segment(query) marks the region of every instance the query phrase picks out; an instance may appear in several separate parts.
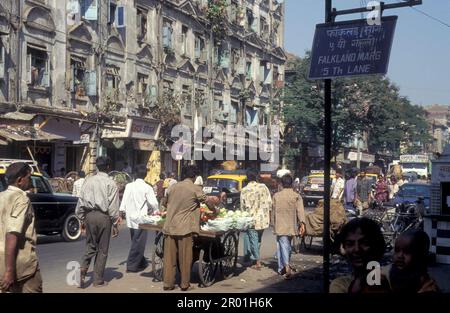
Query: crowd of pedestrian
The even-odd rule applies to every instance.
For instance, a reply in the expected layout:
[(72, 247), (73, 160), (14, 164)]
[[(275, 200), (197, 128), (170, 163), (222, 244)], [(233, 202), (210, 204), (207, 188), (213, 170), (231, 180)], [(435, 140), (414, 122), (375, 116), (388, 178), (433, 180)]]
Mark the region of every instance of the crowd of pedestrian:
[[(136, 273), (144, 270), (149, 266), (144, 254), (148, 235), (146, 230), (139, 229), (139, 222), (143, 216), (164, 212), (166, 217), (162, 232), (164, 236), (164, 256), (163, 289), (167, 291), (175, 289), (177, 268), (180, 273), (179, 287), (183, 291), (191, 290), (190, 278), (194, 237), (200, 230), (200, 204), (204, 203), (214, 212), (227, 197), (222, 191), (219, 195), (206, 195), (202, 189), (203, 181), (196, 166), (185, 167), (182, 181), (177, 181), (175, 173), (161, 174), (158, 181), (152, 186), (145, 181), (148, 167), (139, 164), (133, 172), (136, 181), (127, 184), (121, 200), (117, 185), (108, 175), (112, 168), (111, 158), (99, 157), (96, 162), (97, 174), (87, 177), (81, 172), (78, 179), (74, 184), (73, 194), (79, 198), (75, 212), (81, 223), (86, 240), (85, 251), (81, 259), (80, 287), (84, 289), (86, 276), (93, 260), (93, 286), (99, 288), (107, 285), (104, 275), (111, 238), (117, 237), (120, 223), (125, 219), (130, 232), (131, 243), (126, 264), (126, 273)], [(429, 245), (429, 238), (425, 233), (418, 231), (405, 233), (396, 240), (392, 266), (384, 269), (379, 282), (373, 285), (367, 283), (368, 267), (369, 262), (380, 262), (384, 255), (385, 243), (378, 224), (366, 218), (356, 218), (345, 224), (339, 220), (339, 240), (341, 247), (353, 270), (352, 275), (338, 278), (331, 285), (331, 292), (363, 293), (368, 292), (418, 292), (439, 291), (437, 285), (428, 275), (426, 261)], [(291, 264), (291, 241), (294, 236), (304, 236), (306, 232), (307, 217), (299, 190), (299, 180), (295, 180), (288, 170), (278, 176), (279, 188), (273, 195), (265, 184), (261, 182), (259, 173), (254, 170), (247, 170), (247, 184), (240, 192), (240, 209), (249, 213), (255, 224), (244, 232), (244, 265), (258, 271), (264, 267), (260, 252), (264, 231), (272, 227), (277, 243), (277, 273), (286, 279), (292, 278), (294, 268)], [(3, 292), (42, 292), (42, 282), (36, 250), (36, 238), (33, 209), (26, 192), (31, 188), (31, 167), (24, 163), (14, 163), (8, 167), (5, 174), (9, 187), (0, 194), (0, 285)], [(374, 187), (365, 172), (347, 173), (345, 178), (338, 172), (332, 184), (331, 197), (335, 204), (343, 203), (347, 209), (365, 210), (372, 200), (384, 202), (393, 197), (404, 180), (391, 177), (387, 180), (382, 174), (378, 176)]]

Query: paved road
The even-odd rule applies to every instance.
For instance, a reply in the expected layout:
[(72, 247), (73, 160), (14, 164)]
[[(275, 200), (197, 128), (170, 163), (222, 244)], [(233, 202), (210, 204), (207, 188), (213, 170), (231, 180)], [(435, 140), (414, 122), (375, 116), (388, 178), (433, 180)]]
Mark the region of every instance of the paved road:
[[(83, 290), (67, 284), (66, 278), (72, 268), (66, 269), (70, 261), (78, 262), (83, 254), (85, 242), (81, 240), (74, 242), (63, 242), (59, 236), (39, 236), (38, 241), (38, 252), (41, 270), (44, 281), (44, 292), (162, 292), (162, 283), (152, 281), (151, 265), (143, 273), (131, 274), (126, 273), (126, 261), (130, 243), (129, 229), (123, 226), (118, 237), (111, 240), (110, 248), (105, 277), (109, 285), (103, 288), (96, 288), (89, 286)], [(262, 242), (261, 255), (267, 267), (260, 271), (242, 267), (242, 265), (238, 264), (238, 275), (227, 281), (219, 281), (208, 289), (196, 288), (200, 292), (233, 292), (282, 291), (284, 287), (286, 292), (293, 288), (298, 291), (295, 280), (287, 282), (278, 277), (274, 270), (276, 260), (272, 257), (276, 250), (276, 241), (271, 230), (265, 230)], [(309, 268), (320, 268), (320, 251), (307, 256), (303, 255), (295, 255), (292, 262), (297, 263), (303, 270), (306, 263)], [(155, 233), (150, 231), (146, 251), (146, 257), (151, 258)], [(239, 256), (243, 255), (243, 243), (241, 235), (239, 246)], [(196, 275), (196, 265), (193, 269), (192, 282), (198, 282)], [(316, 287), (311, 288), (311, 286), (304, 291), (318, 291)], [(91, 272), (87, 275), (92, 279)], [(318, 283), (320, 284), (320, 277)]]

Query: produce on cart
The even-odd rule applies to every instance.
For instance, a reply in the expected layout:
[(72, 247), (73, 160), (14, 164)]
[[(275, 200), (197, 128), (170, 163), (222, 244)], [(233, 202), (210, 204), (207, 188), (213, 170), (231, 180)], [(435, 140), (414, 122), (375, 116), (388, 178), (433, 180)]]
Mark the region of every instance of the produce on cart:
[[(223, 279), (228, 279), (235, 275), (236, 270), (238, 253), (239, 231), (244, 230), (254, 224), (253, 220), (246, 212), (236, 211), (228, 211), (225, 209), (220, 209), (217, 213), (209, 209), (206, 204), (201, 204), (200, 209), (200, 231), (198, 235), (194, 237), (193, 254), (193, 261), (198, 263), (198, 274), (202, 287), (210, 287), (215, 281), (219, 270)], [(164, 213), (155, 212), (153, 215), (144, 217), (139, 228), (158, 231), (155, 240), (155, 248), (152, 255), (152, 266), (154, 281), (163, 281), (164, 236), (162, 230), (164, 223), (165, 217)]]
[(254, 222), (253, 218), (249, 216), (248, 212), (244, 212), (239, 210), (234, 211), (230, 210), (226, 210), (225, 208), (220, 209), (217, 215), (213, 212), (208, 209), (206, 205), (201, 206), (201, 229), (205, 231), (226, 231), (231, 230), (244, 231), (253, 226)]

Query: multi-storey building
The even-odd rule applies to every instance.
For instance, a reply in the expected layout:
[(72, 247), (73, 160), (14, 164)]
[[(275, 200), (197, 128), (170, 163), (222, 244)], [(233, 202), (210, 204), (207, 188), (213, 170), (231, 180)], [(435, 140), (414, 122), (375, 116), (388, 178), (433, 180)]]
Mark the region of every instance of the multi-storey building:
[(424, 109), (427, 111), (427, 119), (429, 123), (430, 127), (430, 134), (433, 138), (433, 143), (428, 146), (428, 152), (435, 153), (443, 153), (446, 145), (449, 144), (450, 108), (448, 105), (440, 105), (436, 104), (434, 105), (428, 106)]
[(113, 157), (117, 170), (127, 161), (132, 164), (146, 162), (151, 151), (162, 150), (163, 169), (172, 171), (172, 160), (168, 151), (171, 142), (164, 126), (171, 112), (165, 106), (172, 108), (179, 121), (193, 129), (215, 123), (249, 125), (270, 124), (277, 121), (284, 78), (284, 3), (275, 0), (38, 0), (4, 0), (0, 5), (0, 115), (0, 156), (29, 158), (30, 151), (40, 163), (48, 163), (55, 173), (63, 166), (67, 171), (80, 169), (89, 155), (106, 154)]

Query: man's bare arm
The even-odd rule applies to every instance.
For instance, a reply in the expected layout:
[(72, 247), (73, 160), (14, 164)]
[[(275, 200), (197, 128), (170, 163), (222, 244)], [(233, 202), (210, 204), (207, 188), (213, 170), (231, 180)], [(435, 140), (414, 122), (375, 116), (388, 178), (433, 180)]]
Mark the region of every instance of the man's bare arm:
[(15, 270), (17, 249), (18, 239), (18, 235), (14, 233), (6, 233), (5, 252), (5, 272), (2, 281), (1, 289), (4, 291), (8, 291), (13, 284), (15, 280), (15, 274), (16, 276)]

